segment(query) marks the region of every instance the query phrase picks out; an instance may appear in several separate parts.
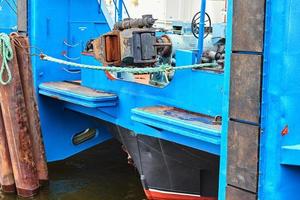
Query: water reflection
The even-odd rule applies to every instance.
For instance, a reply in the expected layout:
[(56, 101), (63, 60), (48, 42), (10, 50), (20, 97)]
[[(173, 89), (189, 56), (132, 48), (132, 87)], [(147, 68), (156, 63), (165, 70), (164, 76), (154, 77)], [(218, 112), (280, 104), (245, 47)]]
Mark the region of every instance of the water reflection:
[[(141, 200), (145, 199), (142, 187), (139, 181), (139, 176), (135, 169), (127, 164), (127, 156), (121, 151), (121, 147), (119, 143), (113, 140), (82, 153), (67, 160), (49, 164), (50, 181), (49, 186), (43, 188), (39, 195), (32, 200), (114, 200)], [(11, 195), (4, 195), (0, 193), (0, 199), (7, 200), (12, 200), (21, 199)]]

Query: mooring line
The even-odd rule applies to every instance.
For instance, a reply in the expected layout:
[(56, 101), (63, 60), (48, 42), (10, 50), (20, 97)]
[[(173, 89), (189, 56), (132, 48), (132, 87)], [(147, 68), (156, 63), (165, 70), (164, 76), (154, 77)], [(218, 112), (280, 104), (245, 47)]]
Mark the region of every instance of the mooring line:
[(143, 68), (133, 67), (126, 67), (106, 66), (101, 66), (82, 64), (76, 63), (56, 58), (43, 54), (41, 54), (40, 57), (42, 60), (52, 62), (59, 64), (75, 67), (86, 69), (99, 70), (111, 72), (124, 72), (138, 74), (142, 74), (164, 72), (179, 70), (194, 69), (199, 68), (210, 67), (214, 67), (218, 66), (218, 64), (212, 63), (199, 64), (183, 66), (174, 67), (170, 65), (166, 65), (164, 64), (157, 67), (147, 67)]

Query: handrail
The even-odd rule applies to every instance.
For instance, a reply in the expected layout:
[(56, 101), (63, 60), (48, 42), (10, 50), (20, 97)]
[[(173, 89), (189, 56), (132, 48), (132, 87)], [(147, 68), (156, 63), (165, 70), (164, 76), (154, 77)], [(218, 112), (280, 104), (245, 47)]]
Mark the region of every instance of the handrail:
[(126, 5), (124, 1), (123, 0), (123, 5), (125, 9), (126, 15), (127, 13), (128, 18), (131, 18), (128, 10)]
[(204, 41), (205, 23), (206, 4), (206, 0), (201, 0), (200, 16), (199, 33), (198, 44), (198, 48), (197, 63), (201, 63), (203, 50)]
[(117, 13), (119, 13), (119, 10), (115, 0), (112, 0), (114, 4), (115, 8), (115, 23), (117, 20)]
[[(122, 19), (123, 9), (118, 6), (116, 0), (112, 0), (114, 4), (115, 8), (115, 22), (117, 21), (117, 16), (119, 16), (119, 19), (118, 20), (121, 21)], [(122, 0), (118, 0), (122, 2), (122, 7), (124, 7), (127, 17), (130, 18), (130, 15), (126, 5), (124, 1)]]

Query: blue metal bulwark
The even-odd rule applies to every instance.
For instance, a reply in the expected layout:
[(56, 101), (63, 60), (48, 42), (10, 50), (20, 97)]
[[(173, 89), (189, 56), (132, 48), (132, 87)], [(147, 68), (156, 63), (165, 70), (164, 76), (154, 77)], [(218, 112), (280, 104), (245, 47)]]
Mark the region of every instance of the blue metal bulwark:
[[(98, 36), (111, 30), (108, 21), (105, 16), (110, 16), (103, 12), (99, 12), (99, 5), (98, 1), (92, 1), (89, 3), (84, 3), (84, 10), (82, 0), (63, 1), (57, 0), (29, 0), (29, 33), (31, 44), (36, 47), (49, 54), (62, 59), (67, 59), (65, 55), (76, 62), (81, 62), (81, 52), (84, 50), (85, 44), (89, 39), (98, 37)], [(64, 159), (68, 157), (109, 139), (112, 137), (109, 133), (106, 127), (101, 126), (94, 119), (73, 111), (66, 109), (67, 103), (55, 101), (46, 97), (39, 95), (38, 100), (42, 127), (48, 161), (52, 161)], [(49, 82), (81, 80), (81, 73), (76, 70), (74, 74), (69, 67), (41, 61), (38, 57), (32, 57), (34, 82), (37, 93), (39, 90), (38, 88), (41, 83)], [(72, 140), (74, 135), (89, 128), (95, 128), (99, 131), (96, 137), (89, 141), (79, 145), (73, 145)], [(40, 54), (40, 50), (33, 48), (32, 53)]]
[(0, 32), (9, 33), (17, 30), (17, 15), (16, 13), (17, 9), (15, 3), (11, 0), (3, 1), (5, 0), (0, 0)]
[[(111, 92), (118, 95), (119, 100), (119, 104), (116, 109), (118, 114), (117, 119), (113, 121), (107, 120), (116, 124), (134, 131), (137, 133), (165, 139), (169, 141), (174, 141), (180, 144), (192, 146), (197, 149), (201, 149), (219, 155), (220, 141), (221, 134), (218, 134), (217, 139), (207, 141), (202, 146), (203, 140), (198, 140), (191, 134), (190, 135), (175, 134), (165, 129), (163, 133), (154, 128), (148, 127), (143, 123), (133, 123), (132, 118), (136, 121), (140, 122), (145, 120), (145, 118), (142, 119), (140, 115), (137, 115), (136, 108), (141, 108), (151, 106), (169, 106), (179, 108), (186, 110), (211, 116), (220, 116), (222, 113), (223, 73), (200, 70), (191, 70), (177, 71), (171, 83), (167, 86), (163, 88), (156, 87), (130, 82), (119, 80), (109, 80), (106, 76), (104, 72), (85, 69), (82, 72), (82, 84), (88, 87)], [(191, 51), (177, 51), (176, 56), (179, 59), (177, 63), (179, 66), (192, 64), (195, 59), (195, 54)], [(213, 130), (208, 130), (211, 134), (212, 139), (217, 132)], [(89, 57), (85, 57), (86, 62), (91, 62)], [(183, 125), (181, 128), (183, 132), (187, 132)], [(155, 119), (151, 123), (158, 123)], [(196, 93), (206, 95), (193, 95)], [(94, 113), (95, 115), (100, 116), (99, 114)]]
[(299, 133), (300, 127), (298, 118), (300, 97), (299, 77), (300, 71), (298, 64), (300, 61), (300, 53), (298, 36), (300, 33), (299, 19), (300, 15), (299, 9), (300, 5), (300, 1), (290, 0), (285, 1), (277, 0), (267, 1), (267, 16), (265, 32), (265, 46), (264, 61), (263, 80), (262, 121), (260, 162), (259, 195), (259, 199), (270, 199), (274, 200), (291, 199), (299, 199), (300, 177), (299, 153), (300, 137)]

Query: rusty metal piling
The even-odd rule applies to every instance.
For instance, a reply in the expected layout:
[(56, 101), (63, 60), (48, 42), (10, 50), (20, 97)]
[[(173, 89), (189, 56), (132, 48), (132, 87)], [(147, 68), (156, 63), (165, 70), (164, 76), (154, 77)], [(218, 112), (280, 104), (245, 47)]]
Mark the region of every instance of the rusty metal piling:
[(0, 182), (1, 190), (5, 193), (13, 193), (16, 191), (15, 188), (15, 184), (13, 172), (12, 168), (11, 161), (9, 153), (8, 146), (6, 138), (6, 134), (3, 119), (2, 112), (0, 106)]
[[(29, 53), (28, 40), (20, 36), (14, 34), (10, 36), (14, 58), (8, 62), (8, 66), (11, 71), (12, 77), (12, 81), (6, 85), (0, 85), (0, 105), (2, 109), (3, 123), (2, 127), (3, 129), (1, 137), (6, 137), (7, 145), (11, 162), (12, 170), (15, 183), (18, 195), (22, 197), (31, 197), (37, 194), (40, 186), (39, 180), (43, 181), (48, 180), (48, 174), (40, 128), (39, 117), (37, 113), (37, 106), (34, 97), (34, 93)], [(9, 163), (6, 169), (9, 174)], [(0, 63), (2, 62), (2, 58), (0, 55)], [(0, 176), (4, 172), (5, 170), (0, 172)], [(0, 145), (5, 146), (2, 141)], [(0, 162), (3, 163), (4, 159), (1, 159)]]
[(37, 168), (38, 177), (41, 184), (48, 182), (48, 172), (45, 154), (44, 145), (41, 132), (40, 120), (36, 101), (34, 88), (33, 86), (32, 69), (30, 57), (29, 42), (27, 37), (20, 36), (15, 34), (11, 35), (13, 43), (16, 47), (16, 54), (21, 81), (21, 83), (23, 90), (25, 103), (27, 112), (27, 116), (29, 123), (30, 134), (33, 147), (33, 153)]

